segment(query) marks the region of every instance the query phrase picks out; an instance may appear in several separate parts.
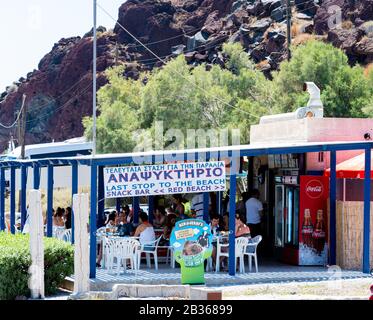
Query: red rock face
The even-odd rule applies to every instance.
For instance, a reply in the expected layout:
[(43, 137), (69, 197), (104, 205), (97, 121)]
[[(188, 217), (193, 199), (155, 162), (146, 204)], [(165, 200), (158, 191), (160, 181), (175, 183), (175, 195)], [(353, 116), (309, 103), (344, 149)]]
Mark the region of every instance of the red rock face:
[[(121, 25), (163, 59), (168, 60), (183, 51), (189, 64), (196, 65), (206, 62), (208, 70), (213, 63), (224, 67), (226, 58), (220, 53), (223, 42), (239, 42), (268, 77), (271, 70), (276, 69), (281, 61), (286, 58), (286, 24), (274, 24), (284, 19), (282, 5), (280, 0), (132, 0), (128, 0), (119, 8), (118, 21)], [(27, 95), (28, 116), (26, 143), (36, 143), (63, 140), (83, 134), (82, 117), (92, 114), (92, 31), (82, 38), (76, 37), (61, 40), (55, 44), (51, 51), (41, 59), (37, 69), (29, 73), (26, 79), (21, 78), (16, 84), (0, 95), (0, 122), (4, 124), (12, 124), (20, 108), (23, 92)], [(329, 41), (347, 52), (351, 62), (370, 63), (373, 57), (372, 25), (368, 21), (373, 19), (373, 0), (323, 0), (320, 6), (311, 1), (295, 0), (295, 9), (304, 16), (297, 18), (307, 24), (308, 33), (314, 29), (317, 34), (327, 34)], [(98, 89), (106, 83), (104, 72), (108, 67), (118, 64), (125, 64), (124, 76), (136, 79), (141, 71), (163, 65), (157, 59), (117, 25), (112, 33), (99, 28), (98, 47), (97, 53)], [(350, 28), (330, 30), (327, 22), (330, 17), (328, 9), (332, 4), (342, 7), (342, 18), (352, 22)], [(0, 127), (0, 151), (4, 150), (11, 134), (16, 137), (16, 127), (12, 131)]]
[[(18, 91), (7, 95), (0, 105), (0, 122), (7, 124), (12, 123), (15, 118), (14, 113), (20, 109), (23, 92), (27, 95), (27, 126), (26, 143), (48, 142), (54, 140), (58, 141), (83, 134), (83, 128), (81, 123), (82, 117), (91, 114), (92, 94), (92, 38), (72, 38), (60, 40), (49, 53), (39, 62), (39, 69), (28, 75), (28, 79), (19, 84)], [(98, 86), (104, 85), (106, 80), (101, 73), (114, 61), (108, 54), (112, 45), (106, 36), (98, 40), (98, 45), (104, 48), (98, 55)], [(10, 130), (1, 129), (1, 146), (5, 148), (6, 142), (9, 138)]]

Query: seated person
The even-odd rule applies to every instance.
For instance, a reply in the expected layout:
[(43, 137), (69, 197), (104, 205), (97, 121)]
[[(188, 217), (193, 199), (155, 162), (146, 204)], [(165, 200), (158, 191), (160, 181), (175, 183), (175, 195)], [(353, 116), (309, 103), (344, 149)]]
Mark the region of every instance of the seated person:
[(133, 227), (132, 223), (127, 223), (127, 222), (123, 213), (121, 213), (117, 220), (117, 231), (120, 237), (121, 236), (131, 236), (133, 233)]
[(112, 228), (116, 226), (116, 222), (117, 216), (116, 211), (112, 211), (108, 216), (107, 220), (105, 222), (105, 226), (108, 228)]
[(131, 209), (125, 212), (127, 213), (126, 218), (127, 223), (133, 223), (134, 219), (134, 213), (133, 209)]
[(217, 236), (217, 233), (222, 230), (220, 230), (219, 222), (220, 220), (220, 216), (216, 214), (212, 215), (210, 224), (211, 230), (211, 234), (212, 232), (213, 236)]
[(65, 230), (65, 226), (64, 213), (62, 209), (63, 208), (58, 207), (53, 218), (53, 224), (52, 231), (53, 237), (57, 237)]
[(127, 222), (125, 214), (122, 210), (121, 213), (120, 211), (116, 218), (115, 225), (120, 225), (121, 223), (123, 224), (127, 224)]
[[(216, 237), (218, 232), (220, 231), (219, 223), (220, 217), (219, 215), (212, 215), (210, 224), (211, 230), (213, 237)], [(213, 240), (212, 245), (213, 243), (212, 255), (212, 257), (211, 255), (214, 265), (216, 262), (216, 241)]]
[[(153, 226), (148, 220), (148, 216), (145, 212), (141, 211), (139, 215), (140, 224), (136, 229), (134, 236), (139, 238), (140, 244), (147, 244), (147, 243), (155, 241), (155, 234)], [(147, 250), (147, 246), (145, 246), (144, 249)], [(150, 248), (149, 246), (149, 250), (151, 250)]]
[(235, 226), (235, 236), (236, 238), (241, 237), (246, 237), (250, 239), (251, 239), (250, 230), (250, 228), (242, 221), (244, 221), (244, 217), (238, 213), (236, 213)]
[(172, 199), (173, 205), (172, 204), (173, 211), (176, 215), (177, 217), (177, 221), (182, 220), (188, 218), (185, 214), (185, 208), (183, 203), (183, 199), (181, 195), (179, 194), (175, 195), (174, 195)]
[[(246, 237), (250, 240), (249, 241), (251, 240), (250, 230), (248, 226), (243, 222), (244, 218), (237, 212), (235, 216), (235, 237), (237, 238), (242, 237)], [(223, 247), (221, 248), (222, 252), (228, 252), (229, 248), (227, 247)], [(227, 269), (228, 268), (224, 267), (223, 266), (222, 271), (226, 271)], [(224, 257), (223, 256), (220, 260), (220, 262), (224, 259), (226, 258)]]
[(229, 231), (229, 213), (227, 212), (225, 212), (223, 216), (223, 230), (225, 231)]
[(163, 237), (162, 237), (160, 245), (164, 246), (168, 246), (169, 245), (169, 241), (171, 234), (176, 222), (176, 215), (171, 213), (172, 214), (168, 214), (166, 218), (166, 222), (165, 226), (163, 230)]
[(66, 229), (71, 229), (72, 223), (72, 209), (71, 207), (67, 207), (65, 211), (65, 217), (64, 215), (65, 225)]
[(163, 227), (165, 225), (166, 221), (166, 212), (164, 208), (165, 207), (159, 206), (161, 207), (157, 207), (154, 213), (153, 224), (154, 227), (159, 228)]
[[(116, 212), (117, 211), (113, 211), (113, 212), (109, 214), (107, 219), (105, 223), (106, 228), (115, 228)], [(98, 258), (96, 264), (97, 267), (101, 267), (101, 263), (103, 251), (103, 245), (102, 241), (100, 241), (99, 246), (99, 251)]]

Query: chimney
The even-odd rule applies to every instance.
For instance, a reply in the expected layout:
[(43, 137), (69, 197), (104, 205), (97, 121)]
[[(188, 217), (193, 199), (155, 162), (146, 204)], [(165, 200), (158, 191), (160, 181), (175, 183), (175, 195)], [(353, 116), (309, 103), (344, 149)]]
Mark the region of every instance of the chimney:
[(305, 82), (303, 88), (303, 90), (308, 92), (310, 96), (309, 101), (308, 99), (307, 107), (312, 108), (323, 108), (323, 105), (320, 96), (320, 89), (316, 86), (314, 82)]
[(308, 117), (315, 118), (323, 118), (323, 105), (320, 96), (320, 89), (316, 86), (314, 82), (305, 82), (303, 86), (303, 90), (308, 92), (310, 96), (309, 100), (306, 106), (299, 108), (295, 111), (290, 113), (277, 114), (264, 116), (260, 118), (260, 124), (291, 120), (304, 118)]

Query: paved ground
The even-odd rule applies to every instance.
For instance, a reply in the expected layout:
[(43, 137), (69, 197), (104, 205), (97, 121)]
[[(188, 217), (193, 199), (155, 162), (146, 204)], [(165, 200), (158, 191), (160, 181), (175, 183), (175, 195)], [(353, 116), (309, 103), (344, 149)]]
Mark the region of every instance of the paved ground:
[[(226, 286), (220, 286), (212, 287), (212, 289), (220, 289), (223, 293), (223, 300), (368, 300), (370, 295), (370, 287), (373, 283), (373, 279), (369, 278), (358, 278), (356, 279), (346, 279), (330, 281), (298, 282), (282, 282), (276, 283)], [(71, 292), (64, 290), (60, 290), (55, 296), (47, 297), (46, 300), (67, 300)], [(149, 298), (141, 298), (141, 300), (180, 300), (180, 298), (151, 297)], [(136, 300), (139, 298), (132, 298), (122, 297), (117, 300)]]
[[(369, 295), (369, 288), (373, 281), (371, 276), (358, 271), (349, 271), (343, 270), (336, 273), (326, 267), (293, 266), (271, 261), (261, 261), (258, 273), (252, 272), (238, 273), (233, 277), (226, 272), (209, 272), (205, 273), (206, 286), (223, 290), (223, 299), (246, 300), (253, 299), (257, 300), (264, 299), (289, 299), (293, 300), (302, 299), (367, 299)], [(151, 284), (155, 285), (164, 284), (180, 284), (180, 268), (171, 269), (168, 265), (160, 264), (159, 270), (149, 269), (143, 264), (141, 270), (137, 271), (128, 270), (118, 275), (109, 275), (105, 269), (97, 269), (97, 278), (91, 280), (91, 291), (111, 291), (113, 285), (118, 283), (135, 284)], [(67, 298), (69, 292), (60, 292), (57, 296), (49, 298), (62, 300)], [(127, 300), (132, 298), (120, 298)], [(162, 299), (160, 296), (155, 299)]]
[(370, 287), (373, 283), (373, 278), (360, 278), (358, 279), (349, 279), (329, 281), (307, 282), (275, 283), (277, 284), (262, 284), (224, 287), (223, 291), (223, 299), (227, 300), (310, 300), (367, 300), (370, 295)]
[[(370, 278), (370, 275), (357, 271), (342, 271), (337, 274), (325, 267), (293, 266), (274, 262), (260, 264), (259, 272), (236, 273), (236, 276), (231, 276), (226, 272), (207, 272), (205, 276), (206, 286), (219, 286), (236, 285), (261, 284), (295, 282), (312, 282), (324, 280), (329, 280), (338, 278), (345, 279)], [(110, 290), (115, 283), (140, 284), (180, 284), (180, 268), (172, 269), (167, 265), (161, 264), (159, 270), (152, 269), (148, 269), (144, 265), (140, 271), (127, 270), (126, 272), (122, 272), (119, 276), (108, 274), (106, 270), (102, 269), (97, 269), (96, 279), (91, 280), (91, 286), (92, 290)]]

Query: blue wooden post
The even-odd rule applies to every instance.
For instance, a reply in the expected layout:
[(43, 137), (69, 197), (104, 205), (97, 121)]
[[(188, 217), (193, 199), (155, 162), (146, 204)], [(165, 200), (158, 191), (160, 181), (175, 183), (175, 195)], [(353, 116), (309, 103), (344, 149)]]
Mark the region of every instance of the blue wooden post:
[(133, 208), (134, 218), (134, 223), (137, 224), (138, 224), (139, 220), (139, 213), (140, 209), (139, 202), (139, 197), (133, 197), (133, 206), (132, 210)]
[(27, 167), (22, 165), (21, 168), (21, 192), (20, 199), (21, 219), (21, 229), (23, 230), (24, 225), (26, 221), (27, 215), (26, 199), (27, 179)]
[(38, 190), (40, 186), (40, 166), (36, 163), (34, 163), (33, 170), (33, 188), (36, 190)]
[(48, 185), (47, 192), (47, 237), (52, 237), (53, 231), (52, 233), (53, 227), (53, 204), (54, 176), (53, 178), (54, 173), (54, 169), (53, 165), (48, 165), (47, 185)]
[(16, 172), (15, 171), (15, 167), (11, 167), (10, 172), (10, 229), (12, 234), (15, 234), (15, 222), (16, 224), (15, 215), (15, 202), (16, 198), (15, 191), (15, 176)]
[(364, 188), (364, 211), (363, 246), (363, 273), (370, 273), (370, 202), (371, 180), (371, 149), (366, 147), (365, 152), (365, 165)]
[(116, 210), (118, 214), (120, 213), (121, 209), (121, 198), (116, 198)]
[(216, 213), (220, 215), (221, 213), (220, 206), (220, 202), (221, 192), (219, 191), (217, 192), (216, 193)]
[(154, 197), (152, 196), (148, 196), (148, 208), (149, 222), (151, 223), (153, 222), (154, 214)]
[(5, 229), (5, 170), (2, 166), (0, 169), (0, 230), (4, 231)]
[(90, 205), (90, 278), (96, 278), (96, 236), (97, 202), (97, 164), (91, 164), (91, 182)]
[(98, 170), (98, 216), (97, 223), (99, 227), (103, 226), (105, 222), (105, 212), (104, 214), (105, 208), (105, 203), (104, 184), (104, 167), (99, 165)]
[(208, 223), (210, 219), (209, 218), (209, 194), (208, 192), (204, 192), (203, 195), (203, 220)]
[[(78, 193), (78, 165), (75, 161), (72, 165), (72, 191), (71, 208), (73, 208), (73, 196)], [(71, 212), (71, 229), (72, 239), (72, 243), (74, 243), (74, 213), (72, 209)]]
[(330, 233), (330, 249), (329, 262), (332, 266), (336, 264), (336, 151), (330, 151), (330, 229), (329, 227)]
[(237, 175), (233, 174), (230, 177), (230, 183), (229, 206), (229, 275), (234, 276), (236, 271), (236, 267), (235, 265), (236, 261), (235, 252), (235, 216), (236, 206), (235, 202), (236, 192), (236, 176)]

